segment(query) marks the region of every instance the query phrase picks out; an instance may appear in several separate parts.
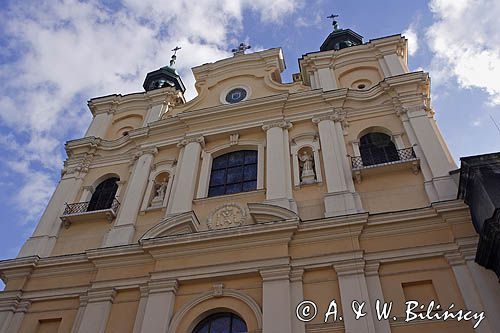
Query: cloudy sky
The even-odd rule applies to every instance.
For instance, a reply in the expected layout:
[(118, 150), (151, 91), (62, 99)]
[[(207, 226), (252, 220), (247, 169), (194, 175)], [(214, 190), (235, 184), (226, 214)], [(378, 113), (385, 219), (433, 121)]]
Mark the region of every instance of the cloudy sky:
[(63, 147), (65, 141), (82, 136), (92, 117), (85, 104), (89, 98), (115, 93), (141, 92), (145, 74), (167, 64), (174, 46), (181, 46), (177, 66), (187, 87), (187, 99), (194, 98), (194, 80), (189, 68), (230, 56), (229, 50), (242, 41), (250, 43), (253, 51), (282, 46), (287, 66), (282, 78), (286, 82), (291, 81), (291, 74), (298, 71), (297, 59), (306, 52), (316, 51), (331, 30), (331, 23), (325, 17), (332, 13), (340, 14), (341, 27), (349, 27), (364, 36), (365, 40), (401, 33), (409, 39), (409, 65), (412, 70), (423, 70), (430, 73), (432, 81), (432, 101), (440, 127), (455, 158), (500, 150), (500, 130), (495, 127), (494, 120), (500, 124), (500, 0), (373, 1), (289, 0), (201, 0), (194, 1), (124, 0), (49, 0), (1, 0), (0, 6), (0, 258), (14, 257), (25, 239), (30, 235), (58, 180), (65, 155)]

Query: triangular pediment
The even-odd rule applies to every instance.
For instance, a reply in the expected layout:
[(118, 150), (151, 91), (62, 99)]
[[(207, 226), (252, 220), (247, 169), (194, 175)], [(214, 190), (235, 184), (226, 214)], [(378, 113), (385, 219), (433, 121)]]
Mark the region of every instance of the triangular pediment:
[(141, 237), (139, 241), (154, 238), (176, 235), (192, 233), (198, 232), (200, 229), (200, 223), (194, 212), (190, 212), (184, 213), (172, 216), (165, 219), (150, 229)]

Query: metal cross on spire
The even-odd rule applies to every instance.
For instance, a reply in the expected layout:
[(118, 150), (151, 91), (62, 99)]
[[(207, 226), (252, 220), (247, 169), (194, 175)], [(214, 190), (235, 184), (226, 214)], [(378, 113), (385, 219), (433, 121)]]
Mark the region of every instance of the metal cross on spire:
[(174, 53), (171, 57), (170, 63), (170, 67), (172, 67), (176, 64), (175, 63), (177, 56), (176, 57), (176, 52), (182, 48), (178, 46), (175, 47), (175, 48), (170, 51), (173, 51)]
[(240, 43), (238, 47), (239, 48), (232, 49), (234, 56), (246, 54), (245, 53), (246, 50), (251, 48), (251, 46), (244, 43)]
[(336, 14), (332, 14), (326, 18), (332, 19), (332, 25), (334, 29), (334, 31), (340, 30), (339, 29), (339, 24), (337, 20), (335, 19), (340, 16)]

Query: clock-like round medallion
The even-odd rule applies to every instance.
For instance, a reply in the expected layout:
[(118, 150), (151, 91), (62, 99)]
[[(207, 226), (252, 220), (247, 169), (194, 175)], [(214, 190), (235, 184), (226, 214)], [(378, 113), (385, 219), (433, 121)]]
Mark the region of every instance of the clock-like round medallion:
[(236, 103), (240, 102), (246, 98), (247, 96), (247, 92), (245, 89), (241, 88), (234, 88), (228, 92), (225, 98), (225, 101), (229, 103)]

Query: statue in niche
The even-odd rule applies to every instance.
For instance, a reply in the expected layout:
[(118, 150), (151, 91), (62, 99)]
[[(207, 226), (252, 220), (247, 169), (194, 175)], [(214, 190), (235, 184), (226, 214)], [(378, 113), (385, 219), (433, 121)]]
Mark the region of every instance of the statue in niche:
[(310, 184), (315, 182), (316, 174), (315, 176), (314, 167), (314, 160), (312, 154), (310, 154), (307, 150), (303, 150), (298, 156), (300, 163), (301, 170), (300, 174), (301, 178), (301, 183), (304, 184)]
[(165, 196), (168, 183), (167, 178), (164, 178), (162, 181), (158, 182), (154, 181), (154, 190), (155, 195), (152, 200), (151, 202), (151, 206), (161, 206), (163, 203)]

